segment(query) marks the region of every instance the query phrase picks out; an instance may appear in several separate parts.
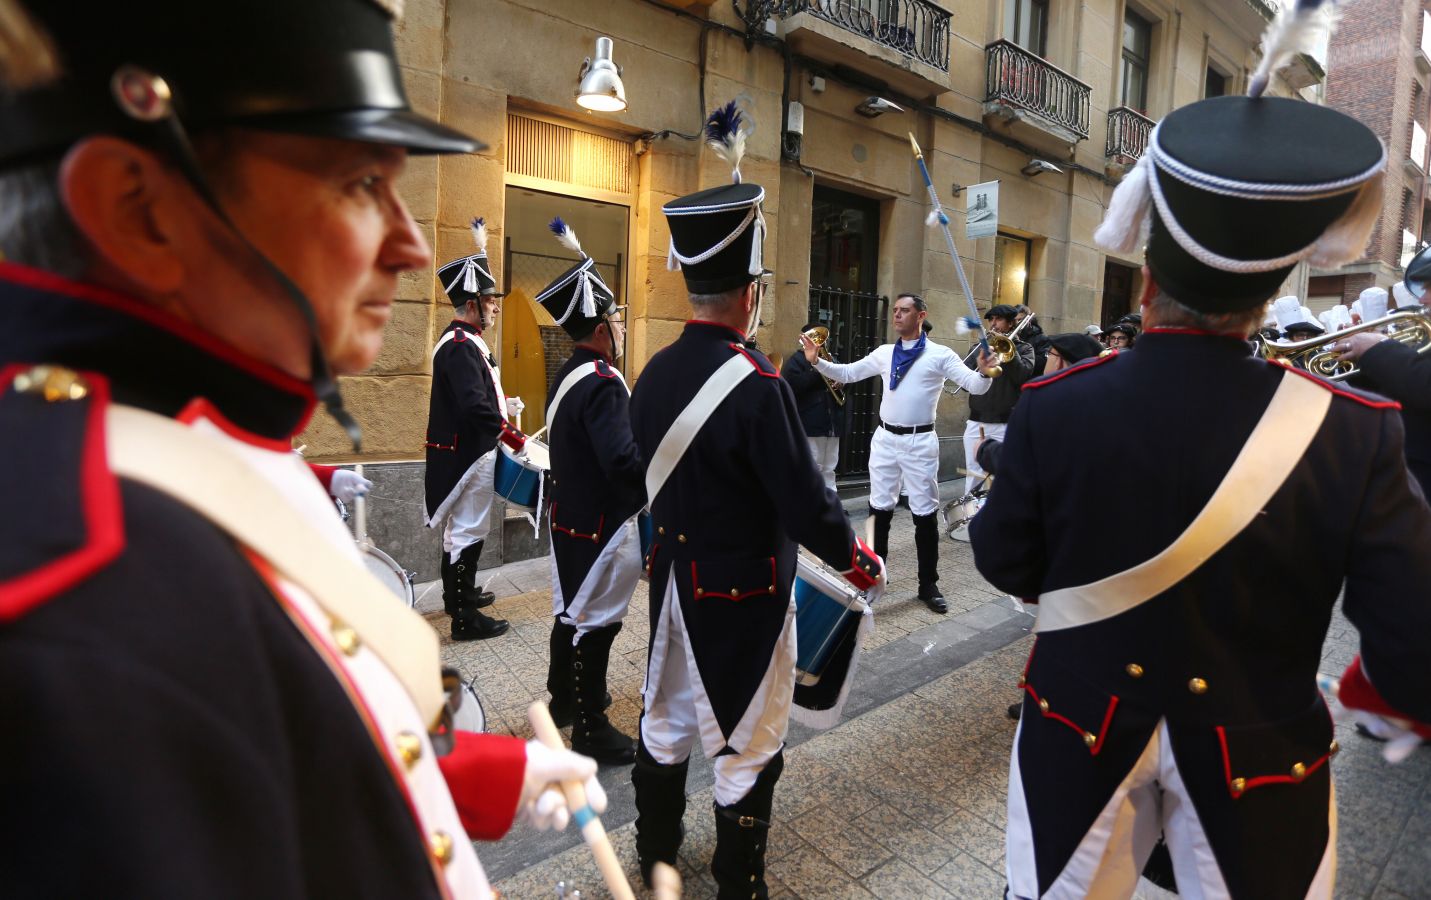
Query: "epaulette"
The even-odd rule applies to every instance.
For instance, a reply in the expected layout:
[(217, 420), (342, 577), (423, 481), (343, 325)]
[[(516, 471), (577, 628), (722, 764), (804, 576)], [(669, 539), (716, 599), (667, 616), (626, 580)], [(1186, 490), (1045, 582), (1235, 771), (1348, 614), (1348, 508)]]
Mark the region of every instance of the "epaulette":
[(13, 621), (105, 567), (119, 555), (125, 542), (118, 481), (110, 470), (106, 452), (105, 419), (110, 397), (108, 383), (101, 375), (76, 372), (56, 366), (17, 364), (0, 369), (0, 497), (4, 497), (8, 512), (0, 557), (0, 623)]
[(778, 379), (780, 375), (768, 358), (757, 349), (753, 349), (736, 342), (732, 342), (728, 345), (737, 352), (745, 356), (758, 373), (764, 377)]
[(462, 343), (469, 340), (469, 335), (462, 328), (456, 328), (453, 333), (453, 343)]
[(600, 377), (614, 379), (617, 377), (610, 366), (604, 358), (598, 358), (595, 362), (595, 373)]
[(1118, 351), (1109, 350), (1098, 356), (1083, 360), (1069, 367), (1047, 376), (1042, 376), (1023, 385), (1021, 390), (1028, 390), (1047, 386), (1079, 372), (1097, 367), (1116, 359), (1119, 355)]
[(1332, 382), (1278, 360), (1264, 359), (1268, 364), (1295, 374), (1307, 379), (1340, 397), (1345, 398), (1370, 408), (1384, 410), (1400, 410), (1403, 406), (1398, 402), (1370, 392), (1339, 383)]

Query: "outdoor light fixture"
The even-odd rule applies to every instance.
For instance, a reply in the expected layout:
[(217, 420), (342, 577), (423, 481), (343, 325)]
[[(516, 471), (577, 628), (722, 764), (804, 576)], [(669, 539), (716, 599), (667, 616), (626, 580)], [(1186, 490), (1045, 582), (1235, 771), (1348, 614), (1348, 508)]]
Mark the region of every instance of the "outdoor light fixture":
[(867, 98), (855, 107), (855, 112), (865, 117), (874, 118), (888, 112), (903, 113), (904, 109), (898, 105), (881, 97), (873, 96)]
[(603, 36), (596, 39), (595, 58), (586, 57), (579, 74), (579, 83), (576, 94), (577, 104), (589, 110), (603, 112), (619, 112), (628, 108), (619, 67), (612, 61), (613, 41), (608, 37)]
[(1060, 174), (1064, 171), (1056, 165), (1043, 159), (1034, 158), (1025, 166), (1021, 169), (1021, 173), (1026, 176), (1035, 177), (1041, 174), (1046, 173)]

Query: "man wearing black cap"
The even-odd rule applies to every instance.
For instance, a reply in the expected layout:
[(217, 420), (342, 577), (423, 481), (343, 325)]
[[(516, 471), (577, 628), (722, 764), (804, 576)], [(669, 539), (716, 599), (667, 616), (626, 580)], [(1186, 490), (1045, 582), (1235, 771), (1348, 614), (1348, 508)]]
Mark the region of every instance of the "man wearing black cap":
[(289, 447), (321, 399), (357, 441), (358, 425), (343, 411), (331, 374), (362, 371), (377, 356), (400, 274), (427, 266), (430, 251), (394, 187), (409, 152), (471, 152), (477, 143), (410, 111), (401, 87), (387, 10), (369, 1), (108, 4), (2, 1), (0, 5), (0, 251), (0, 492), (10, 510), (0, 527), (0, 709), (9, 727), (0, 750), (0, 885), (12, 896), (491, 897), (469, 838), (500, 836), (521, 807), (542, 824), (566, 816), (550, 781), (592, 776), (593, 761), (510, 738), (453, 731), (434, 632), (367, 575), (352, 540), (315, 477)]
[[(976, 565), (997, 588), (1038, 603), (1037, 640), (1019, 683), (1026, 695), (1011, 764), (1006, 858), (1010, 897), (1129, 896), (1160, 833), (1165, 836), (1181, 891), (1219, 897), (1331, 897), (1335, 865), (1336, 822), (1328, 763), (1339, 748), (1315, 678), (1332, 609), (1342, 591), (1344, 612), (1361, 632), (1363, 656), (1342, 677), (1342, 702), (1431, 722), (1431, 669), (1425, 665), (1425, 635), (1431, 632), (1431, 511), (1408, 482), (1396, 405), (1251, 356), (1247, 338), (1261, 323), (1266, 305), (1297, 261), (1328, 269), (1360, 256), (1378, 211), (1385, 151), (1368, 128), (1326, 107), (1286, 99), (1221, 97), (1177, 108), (1152, 131), (1147, 152), (1118, 188), (1096, 240), (1125, 257), (1147, 245), (1141, 308), (1146, 326), (1135, 353), (1113, 354), (1029, 384), (1009, 426), (991, 499), (971, 524)], [(1086, 430), (1091, 413), (1112, 406), (1130, 413), (1117, 433)], [(1137, 485), (1136, 501), (1109, 510), (1101, 494), (1112, 481)], [(1048, 434), (1076, 434), (1081, 441), (1056, 453), (1045, 452)]]
[(1132, 349), (1137, 339), (1138, 329), (1129, 322), (1120, 322), (1110, 327), (1105, 334), (1108, 348), (1114, 350), (1121, 350)]
[(480, 217), (471, 223), (477, 253), (443, 264), (436, 274), (455, 310), (453, 321), (445, 328), (432, 354), (433, 377), (426, 437), (425, 520), (429, 528), (443, 528), (442, 570), (444, 609), (451, 618), (450, 636), (457, 641), (488, 639), (506, 633), (510, 624), (479, 612), (494, 602), (494, 594), (476, 587), (479, 560), (490, 528), (494, 502), (494, 480), (498, 441), (520, 453), (526, 438), (507, 421), (520, 410), (521, 400), (504, 396), (497, 365), (483, 335), (495, 326), (502, 296), (488, 267), (486, 223)]
[[(994, 380), (988, 391), (982, 394), (969, 393), (969, 415), (963, 439), (968, 477), (966, 481), (966, 491), (972, 491), (977, 483), (987, 474), (977, 461), (976, 447), (981, 439), (1002, 439), (1010, 416), (1020, 397), (1023, 385), (1029, 379), (1035, 377), (1036, 357), (1033, 346), (1022, 339), (1022, 334), (1014, 339), (1015, 359), (1000, 363), (1003, 374)], [(1015, 327), (1016, 309), (1008, 304), (995, 304), (985, 314), (991, 333), (1009, 335)]]
[(767, 897), (763, 868), (775, 786), (783, 768), (783, 749), (795, 684), (796, 637), (793, 589), (798, 542), (863, 590), (876, 588), (883, 578), (883, 563), (854, 534), (834, 492), (826, 489), (805, 441), (790, 388), (764, 356), (744, 344), (759, 322), (764, 227), (761, 186), (739, 182), (743, 118), (732, 103), (711, 115), (706, 134), (732, 167), (735, 182), (676, 199), (663, 206), (671, 229), (670, 258), (683, 272), (694, 314), (677, 340), (651, 358), (635, 387), (631, 407), (635, 437), (648, 466), (646, 481), (655, 538), (649, 557), (651, 642), (638, 749), (632, 777), (638, 814), (636, 842), (642, 873), (648, 880), (655, 861), (675, 864), (680, 845), (689, 754), (697, 747), (714, 760), (716, 844), (711, 867), (721, 897)]
[(559, 725), (573, 723), (572, 748), (605, 764), (626, 765), (634, 760), (634, 741), (611, 725), (604, 711), (611, 699), (605, 688), (610, 653), (642, 571), (637, 514), (645, 504), (644, 463), (632, 433), (628, 406), (630, 395), (616, 363), (623, 351), (624, 327), (614, 294), (598, 273), (595, 261), (582, 251), (574, 232), (558, 217), (551, 226), (562, 245), (579, 253), (582, 258), (535, 297), (536, 304), (576, 342), (572, 354), (551, 380), (547, 402), (547, 439), (551, 456), (551, 524), (553, 611), (548, 678), (552, 715)]

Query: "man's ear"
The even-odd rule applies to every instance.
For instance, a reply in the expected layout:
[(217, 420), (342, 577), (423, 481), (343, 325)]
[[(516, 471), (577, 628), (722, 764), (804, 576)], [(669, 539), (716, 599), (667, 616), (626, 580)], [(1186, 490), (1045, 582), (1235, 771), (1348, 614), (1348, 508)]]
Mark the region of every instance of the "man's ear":
[(1147, 307), (1151, 300), (1157, 293), (1158, 287), (1147, 265), (1141, 266), (1141, 273), (1143, 281), (1138, 303), (1140, 308)]
[(148, 294), (168, 294), (180, 289), (186, 274), (175, 244), (182, 229), (192, 231), (192, 223), (180, 200), (178, 178), (153, 153), (126, 141), (108, 135), (83, 139), (67, 153), (60, 166), (58, 184), (63, 202), (77, 228), (100, 257), (100, 261)]

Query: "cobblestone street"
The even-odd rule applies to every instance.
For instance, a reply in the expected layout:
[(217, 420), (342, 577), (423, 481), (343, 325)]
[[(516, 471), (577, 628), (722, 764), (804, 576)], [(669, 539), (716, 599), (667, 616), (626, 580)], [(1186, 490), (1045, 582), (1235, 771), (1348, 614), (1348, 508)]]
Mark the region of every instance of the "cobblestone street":
[[(941, 542), (941, 586), (951, 605), (947, 616), (935, 615), (913, 596), (913, 526), (906, 511), (897, 514), (891, 540), (893, 581), (877, 612), (843, 723), (823, 733), (792, 724), (785, 773), (778, 785), (767, 870), (773, 897), (998, 898), (1003, 890), (1003, 834), (1009, 748), (1015, 729), (1004, 710), (1020, 696), (1014, 684), (1030, 647), (1032, 619), (976, 575), (968, 544)], [(1431, 750), (1421, 749), (1399, 767), (1383, 763), (1379, 745), (1338, 725), (1343, 752), (1334, 759), (1340, 832), (1338, 898), (1431, 898)], [(550, 621), (549, 561), (540, 559), (492, 570), (489, 587), (499, 598), (490, 613), (511, 620), (512, 632), (492, 641), (444, 645), (445, 660), (475, 677), (491, 731), (531, 737), (524, 710), (533, 699), (544, 699)], [(562, 880), (588, 898), (606, 895), (592, 858), (573, 828), (561, 834), (537, 833), (519, 824), (503, 841), (477, 847), (498, 891), (511, 898), (546, 898)], [(714, 897), (708, 866), (714, 843), (710, 764), (697, 756), (691, 762), (681, 868), (686, 898)], [(647, 597), (642, 583), (613, 651), (609, 677), (614, 725), (635, 734), (647, 639)], [(603, 820), (633, 884), (638, 884), (629, 767), (601, 772), (611, 805)], [(1324, 671), (1338, 675), (1356, 651), (1355, 631), (1338, 613), (1324, 651)], [(420, 585), (420, 606), (445, 635), (439, 585)], [(863, 498), (845, 503), (853, 515), (863, 518)]]

